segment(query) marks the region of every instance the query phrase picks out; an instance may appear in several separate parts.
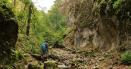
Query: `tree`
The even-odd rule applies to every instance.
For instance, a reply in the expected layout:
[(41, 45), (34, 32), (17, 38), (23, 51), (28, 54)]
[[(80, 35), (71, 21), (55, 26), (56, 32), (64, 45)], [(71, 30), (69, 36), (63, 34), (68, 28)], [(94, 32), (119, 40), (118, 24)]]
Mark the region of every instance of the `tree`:
[(14, 4), (15, 7), (16, 4), (16, 0), (13, 0)]
[(33, 3), (30, 3), (29, 7), (28, 18), (27, 28), (26, 31), (26, 35), (29, 36), (30, 25), (31, 21), (31, 17), (32, 13)]

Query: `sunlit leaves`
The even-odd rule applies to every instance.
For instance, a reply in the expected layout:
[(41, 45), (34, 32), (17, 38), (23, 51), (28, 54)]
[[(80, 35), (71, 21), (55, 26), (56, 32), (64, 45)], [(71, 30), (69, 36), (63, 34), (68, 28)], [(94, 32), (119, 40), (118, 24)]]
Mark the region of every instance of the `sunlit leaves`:
[(48, 13), (45, 13), (41, 11), (36, 11), (32, 14), (34, 15), (32, 19), (32, 23), (33, 21), (32, 26), (32, 31), (34, 34), (38, 39), (38, 40), (42, 41), (47, 40), (52, 44), (57, 41), (62, 41), (66, 26), (65, 27), (66, 23), (65, 25), (66, 19), (67, 18), (60, 13), (58, 5), (55, 4)]

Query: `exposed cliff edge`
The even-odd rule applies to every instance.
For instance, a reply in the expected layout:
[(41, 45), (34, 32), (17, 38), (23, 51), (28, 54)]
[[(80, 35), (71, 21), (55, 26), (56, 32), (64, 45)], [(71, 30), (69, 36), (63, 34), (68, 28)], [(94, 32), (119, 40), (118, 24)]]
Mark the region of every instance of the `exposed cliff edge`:
[(90, 48), (94, 50), (102, 50), (109, 51), (114, 49), (119, 51), (123, 51), (129, 49), (131, 49), (130, 46), (131, 41), (130, 37), (131, 33), (130, 31), (131, 27), (130, 23), (131, 21), (130, 17), (131, 15), (131, 8), (130, 10), (131, 4), (130, 6), (131, 1), (129, 0), (121, 1), (123, 0), (76, 0), (74, 1), (70, 0), (66, 0), (65, 3), (68, 6), (62, 8), (66, 9), (67, 15), (69, 16), (69, 20), (68, 24), (70, 25), (71, 30), (68, 35), (65, 39), (65, 45), (68, 46), (72, 47), (73, 46), (82, 47), (86, 48), (85, 47), (89, 49)]

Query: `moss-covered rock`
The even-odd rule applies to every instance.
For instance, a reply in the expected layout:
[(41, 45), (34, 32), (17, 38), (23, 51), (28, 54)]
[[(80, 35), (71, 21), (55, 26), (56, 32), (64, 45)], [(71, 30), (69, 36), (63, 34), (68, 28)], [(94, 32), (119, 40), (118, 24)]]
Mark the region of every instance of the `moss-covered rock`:
[(57, 64), (55, 61), (46, 61), (44, 64), (44, 69), (58, 69)]
[(12, 8), (7, 7), (6, 3), (0, 2), (0, 64), (7, 64), (13, 61), (10, 61), (13, 59), (12, 52), (13, 49), (15, 49), (15, 44), (17, 40), (18, 29), (18, 25), (16, 19), (15, 21), (15, 16), (11, 9)]

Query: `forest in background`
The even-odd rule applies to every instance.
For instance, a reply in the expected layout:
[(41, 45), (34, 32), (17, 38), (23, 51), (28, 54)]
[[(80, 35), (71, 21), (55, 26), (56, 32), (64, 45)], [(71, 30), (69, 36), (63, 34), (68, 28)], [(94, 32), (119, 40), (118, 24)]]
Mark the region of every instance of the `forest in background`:
[[(59, 9), (59, 7), (61, 0), (56, 0), (55, 3), (49, 11), (50, 12), (46, 13), (45, 12), (41, 10), (37, 10), (37, 8), (36, 8), (31, 0), (1, 0), (0, 2), (2, 14), (7, 15), (15, 15), (14, 20), (16, 20), (18, 25), (18, 37), (14, 52), (15, 52), (16, 56), (21, 56), (26, 53), (35, 53), (39, 54), (41, 53), (39, 45), (45, 41), (45, 40), (49, 42), (49, 46), (51, 47), (55, 44), (62, 45), (64, 36), (66, 32), (66, 17), (62, 15)], [(11, 11), (15, 14), (10, 14), (5, 8), (5, 10), (1, 7), (4, 6), (7, 8), (12, 9), (9, 11)], [(5, 64), (9, 62), (7, 62), (2, 60)], [(7, 11), (6, 12), (6, 13), (3, 12)], [(17, 59), (19, 60), (18, 57)], [(11, 61), (13, 61), (12, 59)]]
[[(22, 0), (24, 1), (19, 1), (18, 6), (19, 9), (19, 5), (20, 7), (21, 5), (20, 12), (17, 11), (18, 9), (17, 10), (17, 6), (16, 4), (16, 14), (18, 18), (19, 22), (19, 31), (20, 43), (18, 42), (19, 43), (17, 44), (21, 44), (17, 46), (22, 47), (22, 48), (25, 47), (24, 50), (28, 49), (27, 50), (29, 51), (36, 52), (40, 51), (39, 49), (39, 45), (46, 40), (49, 42), (50, 46), (53, 46), (53, 44), (58, 43), (62, 43), (63, 41), (63, 37), (65, 34), (66, 27), (65, 23), (66, 21), (66, 17), (61, 14), (58, 8), (59, 8), (59, 4), (58, 3), (60, 0), (55, 1), (55, 5), (52, 8), (48, 13), (46, 13), (43, 11), (38, 11), (35, 7), (31, 1), (31, 0), (27, 1), (29, 0), (26, 1)], [(28, 31), (27, 27), (29, 24), (30, 29)], [(23, 3), (23, 5), (19, 4), (19, 3)], [(31, 12), (30, 10), (31, 8)], [(28, 45), (28, 48), (27, 47)]]

